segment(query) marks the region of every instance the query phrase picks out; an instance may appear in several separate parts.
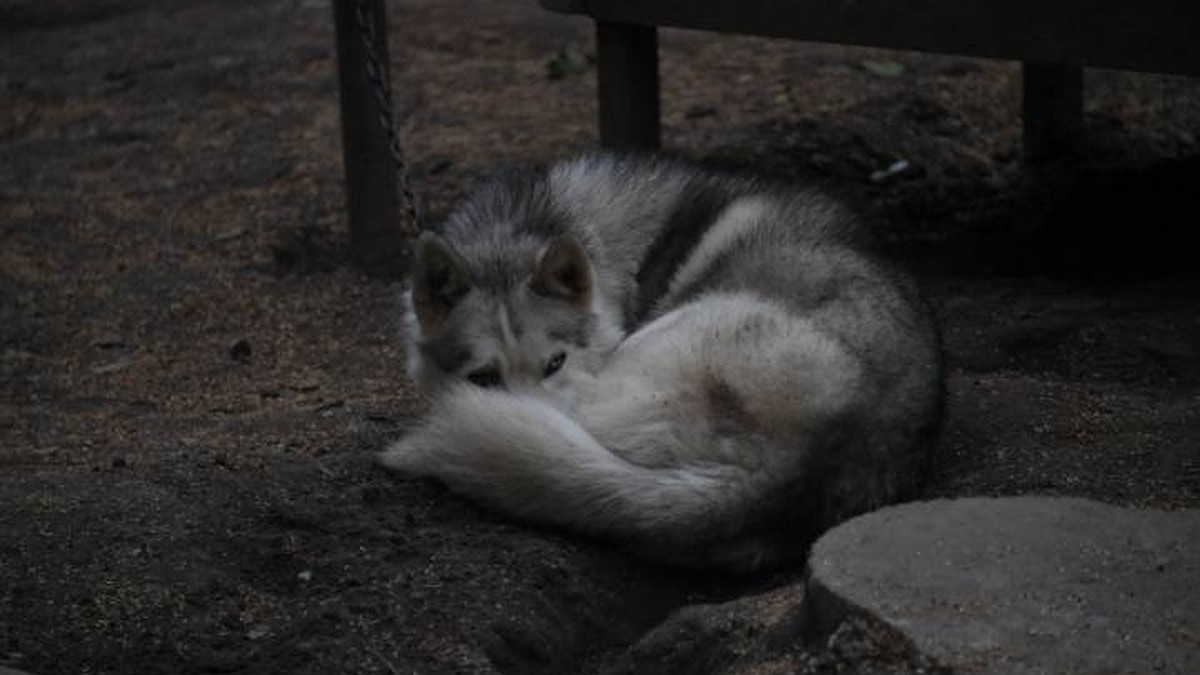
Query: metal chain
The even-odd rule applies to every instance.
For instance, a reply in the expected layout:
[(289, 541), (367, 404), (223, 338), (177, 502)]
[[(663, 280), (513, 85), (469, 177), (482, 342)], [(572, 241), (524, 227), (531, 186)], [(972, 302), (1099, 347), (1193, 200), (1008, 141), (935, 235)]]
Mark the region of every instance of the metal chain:
[(422, 209), (410, 182), (407, 165), (404, 158), (391, 101), (391, 91), (387, 64), (382, 64), (375, 50), (375, 43), (378, 32), (372, 13), (367, 11), (364, 0), (357, 0), (355, 8), (356, 20), (366, 60), (366, 71), (371, 82), (377, 110), (377, 118), (380, 128), (386, 135), (390, 153), (396, 168), (399, 190), (404, 203), (404, 210), (414, 228), (419, 231), (423, 228)]

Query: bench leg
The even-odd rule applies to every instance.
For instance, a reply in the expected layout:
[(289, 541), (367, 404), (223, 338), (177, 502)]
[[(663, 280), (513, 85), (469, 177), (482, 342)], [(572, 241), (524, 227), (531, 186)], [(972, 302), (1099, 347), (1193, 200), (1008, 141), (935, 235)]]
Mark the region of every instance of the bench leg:
[(657, 150), (660, 145), (660, 123), (657, 43), (657, 31), (656, 27), (596, 21), (599, 123), (600, 139), (603, 147), (613, 149)]
[(1079, 148), (1082, 138), (1082, 67), (1076, 66), (1024, 62), (1023, 67), (1023, 95), (1024, 151), (1026, 160), (1032, 163), (1063, 157), (1072, 154)]

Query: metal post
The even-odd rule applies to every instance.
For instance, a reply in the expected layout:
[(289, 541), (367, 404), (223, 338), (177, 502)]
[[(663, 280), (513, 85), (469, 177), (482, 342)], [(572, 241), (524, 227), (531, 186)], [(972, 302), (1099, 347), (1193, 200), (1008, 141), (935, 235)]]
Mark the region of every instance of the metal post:
[(1079, 149), (1082, 137), (1082, 68), (1078, 66), (1024, 62), (1023, 67), (1023, 99), (1024, 149), (1026, 160), (1034, 163), (1070, 155)]
[[(389, 82), (386, 20), (383, 0), (333, 0), (336, 34), (345, 179), (351, 250), (357, 262), (370, 274), (378, 276), (397, 276), (406, 272), (410, 242), (405, 232), (397, 189), (397, 166), (390, 152), (389, 137), (381, 118), (376, 95), (368, 69), (368, 42), (381, 71), (382, 82)], [(363, 19), (376, 27), (372, 35), (363, 35), (362, 22), (355, 12), (361, 4), (364, 14)], [(390, 123), (390, 92), (387, 92), (386, 101)]]
[(605, 148), (654, 150), (660, 147), (660, 126), (657, 37), (656, 27), (600, 21), (596, 21), (599, 123), (601, 143)]

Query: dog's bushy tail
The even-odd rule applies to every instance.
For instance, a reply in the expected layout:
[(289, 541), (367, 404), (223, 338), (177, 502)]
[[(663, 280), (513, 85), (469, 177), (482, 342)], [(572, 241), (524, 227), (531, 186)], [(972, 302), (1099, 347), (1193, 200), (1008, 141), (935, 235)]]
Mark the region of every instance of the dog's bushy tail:
[(651, 467), (634, 464), (607, 449), (584, 427), (551, 404), (535, 397), (463, 385), (455, 387), (436, 403), (429, 418), (378, 456), (384, 466), (407, 474), (437, 477), (453, 490), (515, 516), (578, 531), (625, 540), (643, 550), (664, 551), (650, 556), (673, 558), (708, 542), (727, 540), (742, 530), (761, 492), (760, 475), (741, 466), (711, 462)]

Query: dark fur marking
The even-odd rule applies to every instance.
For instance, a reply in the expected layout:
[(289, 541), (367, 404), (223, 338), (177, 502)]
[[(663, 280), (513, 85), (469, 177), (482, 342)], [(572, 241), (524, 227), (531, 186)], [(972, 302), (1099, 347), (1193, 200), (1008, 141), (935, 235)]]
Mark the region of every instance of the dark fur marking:
[(547, 336), (550, 340), (558, 342), (565, 342), (581, 349), (585, 348), (589, 345), (590, 322), (586, 321), (581, 321), (567, 326), (557, 327), (549, 330)]
[(718, 282), (727, 282), (731, 281), (733, 266), (733, 253), (731, 249), (727, 249), (715, 255), (705, 269), (688, 284), (678, 289), (673, 297), (675, 306), (681, 305), (695, 298), (702, 292), (712, 290), (718, 287)]
[(421, 344), (419, 348), (422, 354), (433, 362), (443, 371), (447, 373), (457, 373), (472, 357), (472, 353), (469, 347), (459, 341), (452, 339), (444, 338)]
[(714, 182), (697, 178), (690, 181), (683, 189), (676, 207), (659, 235), (647, 250), (636, 275), (638, 287), (638, 298), (630, 324), (638, 325), (645, 319), (659, 298), (665, 294), (677, 270), (725, 208), (736, 198), (728, 188)]
[(524, 336), (526, 329), (524, 322), (521, 319), (520, 313), (512, 311), (510, 307), (506, 305), (503, 310), (507, 316), (509, 328), (515, 338), (519, 340)]
[(470, 243), (461, 252), (468, 258), (473, 276), (478, 286), (503, 292), (513, 288), (532, 274), (539, 241), (544, 242), (569, 231), (569, 216), (554, 199), (545, 170), (525, 168), (505, 171), (477, 185), (468, 200), (459, 206), (447, 221), (436, 228), (453, 244), (464, 242)]
[(524, 167), (501, 172), (490, 184), (484, 209), (492, 218), (501, 219), (511, 217), (515, 219), (515, 231), (519, 233), (530, 233), (547, 239), (567, 232), (566, 215), (557, 205), (550, 188), (545, 169)]
[(724, 429), (731, 431), (743, 431), (749, 429), (752, 425), (752, 417), (746, 409), (743, 400), (736, 390), (725, 381), (714, 376), (709, 378), (705, 385), (705, 395), (710, 416), (714, 420), (718, 434)]

